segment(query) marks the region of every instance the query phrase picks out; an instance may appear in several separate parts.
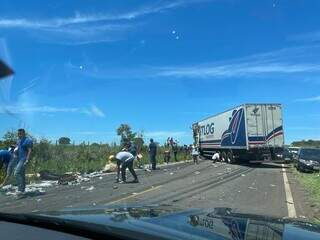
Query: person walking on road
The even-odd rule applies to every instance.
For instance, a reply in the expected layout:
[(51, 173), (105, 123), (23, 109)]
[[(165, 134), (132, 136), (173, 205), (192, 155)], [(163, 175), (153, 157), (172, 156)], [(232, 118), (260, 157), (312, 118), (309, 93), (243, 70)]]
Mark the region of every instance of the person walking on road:
[(174, 155), (174, 159), (176, 163), (177, 161), (178, 147), (177, 143), (175, 141), (172, 146), (172, 150)]
[(33, 141), (28, 137), (27, 138), (26, 133), (24, 129), (18, 129), (18, 135), (19, 139), (17, 143), (17, 165), (15, 169), (15, 174), (18, 187), (18, 196), (24, 193), (26, 184), (25, 181), (25, 169), (27, 164), (30, 159), (31, 154), (33, 145)]
[(168, 164), (170, 161), (170, 146), (168, 142), (166, 145), (165, 143), (164, 156), (164, 161)]
[(199, 164), (199, 160), (198, 162), (199, 157), (199, 153), (197, 147), (193, 145), (192, 148), (192, 156), (194, 163), (195, 164)]
[[(133, 183), (139, 183), (138, 178), (133, 167), (133, 165), (135, 157), (129, 152), (125, 149), (124, 149), (115, 156), (111, 156), (111, 158), (115, 158), (117, 161), (117, 182), (122, 183), (126, 183), (126, 169), (128, 168), (130, 172), (134, 178)], [(122, 180), (121, 182), (119, 181), (120, 175), (120, 168), (121, 170), (121, 176)]]
[(148, 151), (149, 153), (149, 159), (152, 166), (152, 170), (156, 170), (156, 160), (157, 150), (157, 146), (155, 142), (154, 144), (154, 141), (151, 137)]
[(186, 161), (189, 155), (189, 153), (188, 146), (186, 145), (184, 145), (182, 149), (184, 153), (184, 160)]

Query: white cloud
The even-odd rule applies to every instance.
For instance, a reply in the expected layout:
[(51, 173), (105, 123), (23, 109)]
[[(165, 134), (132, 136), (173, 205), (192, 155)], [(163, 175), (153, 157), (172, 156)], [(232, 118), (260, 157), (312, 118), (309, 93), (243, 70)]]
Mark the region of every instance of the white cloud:
[(253, 55), (237, 59), (230, 60), (222, 62), (216, 62), (191, 66), (162, 67), (158, 68), (157, 75), (167, 77), (179, 77), (202, 78), (236, 77), (240, 77), (255, 76), (269, 74), (283, 74), (306, 73), (320, 72), (320, 62), (316, 59), (314, 59), (314, 52), (320, 52), (319, 46), (314, 46), (312, 47), (307, 47), (287, 48), (265, 53)]
[(320, 96), (316, 96), (314, 97), (306, 98), (298, 99), (295, 101), (300, 102), (320, 102)]
[(76, 108), (78, 107), (70, 108), (60, 107), (44, 106), (22, 105), (12, 105), (10, 106), (1, 106), (0, 109), (0, 114), (10, 114), (8, 115), (35, 113), (51, 113), (49, 114), (58, 113), (77, 113), (96, 116), (99, 117), (105, 117), (105, 115), (97, 106), (93, 105), (88, 109), (89, 108)]
[[(275, 75), (280, 76), (289, 75), (296, 76), (303, 73), (305, 77), (313, 79), (319, 75), (314, 73), (320, 73), (320, 60), (315, 57), (318, 52), (320, 55), (320, 46), (287, 48), (259, 54), (251, 55), (244, 57), (222, 61), (184, 66), (136, 66), (135, 68), (119, 69), (109, 68), (105, 65), (97, 65), (89, 66), (81, 73), (93, 78), (102, 79), (119, 79), (134, 78), (138, 79), (158, 77), (171, 78), (202, 78), (206, 79), (223, 78), (232, 78), (237, 77), (241, 78), (254, 77), (263, 77)], [(78, 73), (79, 69), (68, 62), (65, 66), (65, 68)]]
[(161, 12), (189, 4), (206, 2), (209, 0), (177, 0), (175, 1), (167, 1), (150, 5), (148, 6), (144, 6), (138, 9), (124, 13), (108, 14), (83, 14), (76, 12), (74, 16), (70, 17), (49, 19), (33, 20), (24, 18), (8, 19), (4, 18), (0, 18), (0, 28), (19, 28), (42, 29), (54, 29), (67, 26), (101, 22), (111, 21), (128, 20), (132, 20), (142, 16)]
[(105, 117), (105, 115), (103, 111), (96, 106), (94, 105), (92, 105), (91, 108), (91, 113), (96, 116), (101, 117)]
[(5, 113), (8, 111), (15, 114), (26, 113), (49, 113), (66, 112), (70, 112), (72, 113), (77, 112), (84, 113), (85, 111), (85, 109), (73, 108), (61, 108), (46, 106), (7, 106), (0, 109), (0, 113)]
[(175, 1), (164, 1), (150, 5), (141, 7), (135, 10), (122, 13), (115, 13), (85, 14), (77, 12), (72, 17), (61, 17), (49, 19), (16, 18), (0, 18), (0, 28), (15, 29), (22, 29), (31, 31), (39, 38), (43, 40), (57, 43), (75, 45), (102, 42), (107, 42), (121, 40), (124, 34), (133, 28), (133, 24), (128, 24), (128, 22), (143, 16), (153, 14), (160, 13), (167, 10), (190, 4), (204, 2), (209, 0), (177, 0)]
[(18, 90), (18, 95), (24, 94), (25, 93), (29, 91), (36, 86), (37, 82), (40, 78), (38, 77), (34, 78), (26, 85), (28, 86), (26, 86), (19, 91)]
[(34, 20), (22, 19), (0, 19), (0, 28), (20, 29), (27, 30), (33, 36), (42, 41), (68, 45), (79, 45), (103, 42), (111, 42), (121, 40), (127, 32), (133, 28), (133, 24), (123, 23), (119, 24), (113, 23), (106, 23), (108, 16), (82, 16), (78, 14), (75, 16), (70, 18)]

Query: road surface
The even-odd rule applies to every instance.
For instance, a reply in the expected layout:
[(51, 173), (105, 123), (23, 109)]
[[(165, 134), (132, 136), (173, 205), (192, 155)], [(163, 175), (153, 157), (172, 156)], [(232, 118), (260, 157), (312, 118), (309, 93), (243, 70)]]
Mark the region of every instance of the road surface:
[[(204, 160), (198, 165), (188, 162), (165, 166), (155, 171), (149, 172), (142, 170), (137, 171), (140, 183), (136, 184), (132, 183), (124, 184), (114, 183), (115, 175), (111, 174), (100, 177), (92, 178), (89, 182), (85, 182), (78, 185), (57, 185), (44, 189), (47, 191), (42, 195), (16, 199), (12, 196), (0, 195), (0, 212), (34, 212), (103, 205), (144, 204), (167, 204), (182, 208), (203, 208), (228, 207), (244, 213), (263, 214), (281, 217), (295, 217), (308, 216), (309, 208), (303, 204), (305, 200), (296, 188), (296, 183), (290, 173), (290, 169), (280, 164), (242, 165), (233, 165), (221, 163), (214, 163)], [(127, 172), (128, 180), (132, 180), (131, 173)]]

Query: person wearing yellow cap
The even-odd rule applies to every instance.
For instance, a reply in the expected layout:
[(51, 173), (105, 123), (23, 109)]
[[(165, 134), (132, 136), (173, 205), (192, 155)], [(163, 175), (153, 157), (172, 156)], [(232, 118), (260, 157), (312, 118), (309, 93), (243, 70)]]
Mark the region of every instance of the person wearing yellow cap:
[[(121, 152), (117, 153), (115, 157), (113, 156), (109, 156), (115, 158), (117, 161), (117, 182), (122, 183), (126, 183), (126, 169), (128, 168), (130, 172), (134, 178), (133, 183), (139, 183), (138, 178), (133, 167), (133, 163), (135, 158), (132, 154), (125, 149), (124, 148)], [(121, 170), (121, 174), (122, 180), (121, 182), (119, 181), (120, 173), (120, 168)]]

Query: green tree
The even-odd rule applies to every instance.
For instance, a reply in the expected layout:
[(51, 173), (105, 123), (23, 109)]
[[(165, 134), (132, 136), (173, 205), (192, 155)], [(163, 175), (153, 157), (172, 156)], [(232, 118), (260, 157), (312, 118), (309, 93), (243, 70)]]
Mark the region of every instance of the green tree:
[(97, 147), (95, 148), (100, 147), (100, 144), (94, 142), (94, 143), (91, 144), (91, 147)]
[(136, 134), (136, 136), (133, 140), (134, 143), (137, 148), (138, 153), (140, 153), (142, 150), (144, 144), (143, 135), (142, 133), (138, 133), (140, 134)]
[(313, 140), (309, 139), (311, 140), (294, 141), (294, 143), (293, 141), (291, 145), (297, 147), (320, 147), (320, 141), (318, 140)]
[(15, 145), (18, 139), (17, 132), (16, 132), (13, 130), (9, 131), (8, 131), (4, 134), (3, 139), (3, 144), (6, 146)]
[(133, 141), (136, 135), (136, 133), (132, 132), (132, 131), (131, 127), (127, 124), (122, 124), (118, 127), (117, 131), (117, 135), (121, 137), (121, 146), (123, 147), (127, 145), (129, 143), (127, 142)]
[(60, 137), (58, 141), (59, 144), (62, 145), (67, 145), (71, 143), (71, 139), (67, 137)]

